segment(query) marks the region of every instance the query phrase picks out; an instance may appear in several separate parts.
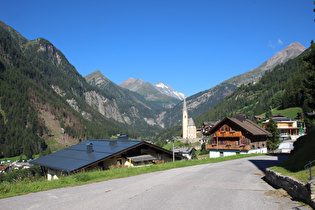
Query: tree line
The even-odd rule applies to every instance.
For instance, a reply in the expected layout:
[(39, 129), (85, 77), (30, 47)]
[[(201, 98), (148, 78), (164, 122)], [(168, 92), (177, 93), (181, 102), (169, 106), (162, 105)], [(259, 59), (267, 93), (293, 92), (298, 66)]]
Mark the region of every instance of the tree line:
[(292, 107), (302, 107), (305, 116), (305, 120), (309, 124), (313, 123), (307, 119), (306, 113), (314, 110), (314, 83), (314, 60), (315, 56), (314, 51), (314, 43), (312, 42), (310, 48), (297, 57), (277, 66), (273, 69), (266, 72), (262, 78), (254, 84), (243, 85), (236, 89), (233, 94), (220, 101), (214, 108), (207, 111), (195, 119), (196, 124), (200, 126), (203, 122), (210, 121), (216, 121), (228, 117), (234, 117), (239, 113), (244, 113), (246, 116), (251, 117), (262, 114), (269, 111), (274, 108), (278, 108), (282, 109)]

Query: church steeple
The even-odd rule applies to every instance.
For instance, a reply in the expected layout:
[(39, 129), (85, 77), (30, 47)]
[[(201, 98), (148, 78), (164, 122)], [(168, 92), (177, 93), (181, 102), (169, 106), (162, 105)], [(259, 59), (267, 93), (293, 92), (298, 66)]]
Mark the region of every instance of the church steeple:
[(183, 114), (182, 118), (183, 116), (182, 123), (183, 135), (183, 139), (187, 139), (188, 137), (188, 115), (186, 101), (184, 97), (183, 108)]
[(186, 112), (187, 112), (187, 110), (186, 99), (184, 97), (183, 109), (183, 113)]

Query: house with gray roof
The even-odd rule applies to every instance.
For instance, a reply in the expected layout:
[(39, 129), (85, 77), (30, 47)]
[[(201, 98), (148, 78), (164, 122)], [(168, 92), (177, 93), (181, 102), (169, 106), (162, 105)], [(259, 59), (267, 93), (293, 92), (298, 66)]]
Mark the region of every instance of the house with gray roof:
[(174, 151), (175, 154), (179, 154), (188, 158), (189, 159), (193, 158), (192, 157), (193, 150), (194, 151), (195, 151), (197, 150), (193, 147), (175, 147), (171, 150)]
[[(104, 170), (119, 167), (132, 166), (136, 163), (137, 165), (142, 164), (160, 162), (166, 162), (173, 161), (173, 152), (143, 141), (137, 140), (128, 140), (128, 138), (120, 138), (116, 140), (104, 139), (93, 139), (85, 141), (34, 160), (29, 163), (41, 166), (42, 170), (45, 171), (48, 180), (56, 179), (61, 175), (67, 175), (82, 171), (87, 171), (99, 169)], [(175, 160), (181, 160), (186, 158), (178, 154), (175, 154)]]

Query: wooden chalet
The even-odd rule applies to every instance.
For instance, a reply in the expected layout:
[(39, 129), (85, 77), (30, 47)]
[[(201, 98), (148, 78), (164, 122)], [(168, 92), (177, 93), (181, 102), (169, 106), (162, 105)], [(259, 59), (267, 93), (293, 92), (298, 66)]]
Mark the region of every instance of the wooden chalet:
[(207, 144), (206, 148), (210, 150), (210, 158), (215, 157), (226, 156), (238, 154), (259, 153), (267, 153), (267, 136), (271, 135), (268, 131), (260, 127), (259, 126), (243, 116), (239, 116), (236, 118), (226, 118), (220, 122), (215, 125), (208, 133), (210, 136), (210, 144)]

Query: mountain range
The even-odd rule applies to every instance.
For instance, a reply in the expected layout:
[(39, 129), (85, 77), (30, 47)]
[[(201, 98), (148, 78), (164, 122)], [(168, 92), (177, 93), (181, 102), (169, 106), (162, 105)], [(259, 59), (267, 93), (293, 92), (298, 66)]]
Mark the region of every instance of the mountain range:
[(119, 86), (123, 87), (135, 92), (146, 95), (147, 94), (148, 96), (157, 94), (153, 89), (151, 93), (145, 93), (148, 92), (143, 90), (148, 88), (150, 91), (151, 87), (149, 86), (152, 86), (161, 93), (165, 95), (169, 96), (182, 100), (186, 97), (185, 96), (184, 94), (174, 90), (171, 86), (165, 84), (161, 81), (154, 85), (150, 83), (146, 82), (143, 82), (139, 77), (136, 81), (134, 78), (130, 78), (120, 84)]
[[(224, 98), (231, 95), (237, 88), (244, 84), (255, 83), (264, 75), (266, 71), (271, 71), (275, 67), (280, 64), (284, 63), (291, 59), (296, 57), (306, 50), (304, 46), (297, 42), (294, 42), (289, 45), (256, 68), (250, 70), (240, 75), (231, 78), (209, 89), (195, 94), (191, 96), (186, 99), (188, 112), (190, 117), (195, 118), (206, 111), (212, 108), (220, 101)], [(181, 116), (181, 107), (183, 106), (182, 102), (175, 106), (172, 110), (166, 110), (164, 116), (164, 121), (166, 128), (173, 125), (180, 124)]]
[[(107, 138), (118, 133), (123, 133), (135, 138), (140, 137), (152, 137), (159, 133), (163, 128), (181, 123), (182, 103), (183, 95), (167, 85), (160, 82), (155, 85), (131, 78), (119, 85), (112, 82), (98, 70), (85, 77), (81, 76), (60, 50), (47, 40), (41, 37), (35, 40), (28, 40), (11, 27), (0, 21), (0, 105), (0, 156), (10, 156), (24, 154), (34, 154), (47, 148), (54, 150), (91, 138)], [(243, 74), (232, 78), (216, 86), (186, 98), (189, 117), (195, 117), (208, 110), (243, 84), (254, 83), (258, 81), (267, 70), (271, 70), (273, 67), (301, 54), (306, 48), (298, 43), (293, 43), (286, 48), (258, 67)]]

